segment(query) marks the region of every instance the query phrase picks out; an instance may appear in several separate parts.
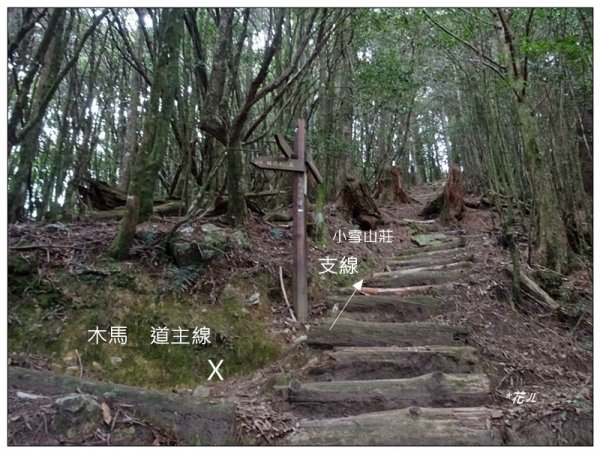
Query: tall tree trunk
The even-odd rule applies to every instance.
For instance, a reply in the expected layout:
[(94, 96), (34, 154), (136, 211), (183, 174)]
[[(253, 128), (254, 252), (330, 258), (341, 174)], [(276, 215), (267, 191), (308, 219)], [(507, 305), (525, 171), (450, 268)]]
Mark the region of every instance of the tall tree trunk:
[[(10, 181), (8, 191), (8, 221), (12, 223), (23, 218), (25, 214), (25, 205), (28, 191), (31, 186), (31, 173), (34, 161), (38, 153), (39, 147), (39, 139), (42, 128), (42, 122), (38, 121), (25, 135), (19, 148), (17, 171)], [(43, 39), (44, 44), (48, 35), (47, 50), (43, 52), (40, 63), (42, 67), (32, 103), (31, 111), (33, 116), (39, 114), (43, 108), (45, 112), (44, 99), (51, 88), (60, 68), (63, 45), (64, 10), (58, 9), (53, 12)], [(13, 125), (9, 124), (9, 144), (12, 136), (16, 138), (16, 128), (19, 122)], [(13, 118), (18, 112), (13, 112)]]
[(502, 34), (500, 39), (505, 58), (509, 65), (509, 79), (513, 93), (512, 97), (515, 107), (527, 170), (530, 178), (534, 208), (531, 213), (534, 217), (536, 245), (538, 258), (546, 267), (563, 273), (567, 268), (568, 246), (565, 227), (559, 207), (552, 178), (548, 167), (549, 163), (548, 150), (543, 149), (538, 138), (538, 131), (532, 106), (529, 99), (528, 90), (527, 69), (520, 60), (514, 34), (507, 17), (501, 9), (497, 9), (496, 14)]
[(347, 17), (345, 26), (341, 30), (339, 38), (340, 51), (342, 59), (342, 73), (338, 74), (339, 88), (338, 87), (339, 107), (339, 118), (338, 116), (340, 138), (344, 155), (341, 160), (339, 167), (342, 171), (338, 176), (338, 188), (344, 185), (348, 176), (354, 176), (354, 166), (353, 143), (353, 122), (354, 112), (352, 100), (351, 86), (348, 75), (353, 73), (353, 57), (350, 43), (352, 39), (351, 22), (351, 17)]
[[(131, 67), (130, 88), (130, 98), (129, 107), (127, 111), (127, 122), (123, 148), (123, 152), (119, 170), (119, 178), (117, 187), (123, 191), (127, 191), (130, 179), (131, 171), (131, 164), (138, 148), (138, 134), (137, 136), (139, 114), (138, 109), (140, 105), (140, 101), (142, 78), (139, 72)], [(140, 56), (143, 48), (143, 35), (140, 27), (138, 25), (137, 32), (137, 49)]]
[(125, 213), (118, 232), (109, 252), (110, 256), (116, 259), (124, 259), (128, 256), (135, 234), (137, 223), (146, 219), (152, 214), (153, 196), (161, 163), (164, 156), (173, 108), (178, 85), (178, 68), (179, 46), (183, 21), (183, 12), (178, 9), (164, 9), (162, 13), (157, 33), (160, 38), (158, 55), (154, 67), (154, 79), (152, 85), (148, 112), (144, 122), (144, 128), (141, 146), (135, 157), (131, 183), (129, 188)]
[(228, 223), (234, 227), (240, 227), (245, 221), (247, 210), (245, 195), (246, 191), (245, 186), (245, 179), (243, 176), (243, 157), (241, 149), (241, 142), (239, 134), (234, 131), (233, 136), (228, 140), (227, 149), (227, 187), (229, 196), (228, 200), (227, 219)]
[(69, 182), (67, 187), (65, 199), (64, 210), (67, 216), (75, 212), (78, 201), (78, 194), (77, 187), (89, 171), (90, 162), (94, 151), (91, 141), (94, 122), (94, 118), (99, 114), (92, 111), (96, 94), (96, 83), (100, 58), (97, 50), (97, 40), (95, 34), (91, 40), (91, 46), (89, 60), (87, 87), (85, 95), (81, 100), (78, 117), (78, 124), (83, 136), (79, 144), (76, 141), (77, 157), (73, 176)]

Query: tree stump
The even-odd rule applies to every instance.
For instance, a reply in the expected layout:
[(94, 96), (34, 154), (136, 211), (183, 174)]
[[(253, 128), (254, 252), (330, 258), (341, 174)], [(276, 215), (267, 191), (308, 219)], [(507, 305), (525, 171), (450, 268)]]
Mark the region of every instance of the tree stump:
[(353, 221), (359, 225), (362, 230), (374, 230), (379, 226), (384, 224), (383, 217), (371, 195), (368, 187), (365, 181), (350, 179), (345, 185), (342, 191), (342, 202), (344, 207)]
[(427, 204), (418, 216), (429, 219), (439, 216), (440, 224), (445, 225), (462, 220), (464, 209), (464, 203), (463, 198), (465, 193), (464, 182), (458, 166), (452, 166), (449, 171), (448, 179), (441, 194), (432, 201)]
[(392, 167), (387, 169), (388, 177), (384, 179), (379, 180), (377, 186), (377, 192), (376, 197), (385, 201), (389, 200), (393, 201), (397, 201), (401, 203), (410, 203), (413, 201), (404, 190), (402, 186), (402, 169), (399, 167)]

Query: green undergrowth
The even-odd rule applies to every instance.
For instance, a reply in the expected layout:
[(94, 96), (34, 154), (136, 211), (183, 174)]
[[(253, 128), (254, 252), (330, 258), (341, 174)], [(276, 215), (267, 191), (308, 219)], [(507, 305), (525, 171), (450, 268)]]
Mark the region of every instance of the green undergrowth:
[[(9, 321), (8, 342), (9, 352), (25, 352), (49, 358), (55, 371), (78, 375), (83, 370), (83, 377), (106, 380), (124, 384), (161, 388), (189, 387), (210, 384), (207, 379), (213, 370), (208, 360), (216, 364), (223, 359), (219, 371), (225, 379), (263, 367), (282, 356), (281, 342), (269, 336), (267, 326), (272, 321), (268, 298), (269, 289), (277, 284), (264, 275), (256, 275), (250, 280), (239, 279), (229, 283), (223, 291), (213, 290), (215, 301), (211, 302), (210, 287), (204, 292), (164, 291), (173, 286), (171, 281), (148, 276), (134, 266), (109, 261), (96, 263), (93, 267), (72, 274), (65, 270), (57, 271), (50, 278), (40, 279), (33, 270), (17, 260), (9, 268), (9, 294), (8, 303)], [(169, 342), (177, 341), (174, 330), (181, 328), (189, 344), (152, 344), (152, 328), (169, 328)], [(195, 327), (210, 327), (210, 345), (191, 344)], [(118, 326), (127, 326), (127, 344), (110, 343), (110, 328)], [(102, 334), (107, 342), (88, 342), (95, 328), (108, 331)], [(251, 306), (246, 299), (257, 291), (260, 295), (260, 302)], [(215, 374), (212, 383), (219, 378)]]

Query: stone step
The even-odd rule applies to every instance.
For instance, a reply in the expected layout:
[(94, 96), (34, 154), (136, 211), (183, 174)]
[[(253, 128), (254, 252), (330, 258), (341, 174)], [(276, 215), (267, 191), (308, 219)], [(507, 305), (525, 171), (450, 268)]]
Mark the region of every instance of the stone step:
[(311, 379), (320, 381), (341, 380), (364, 380), (398, 378), (407, 378), (437, 371), (448, 373), (471, 373), (480, 371), (480, 362), (475, 349), (471, 347), (453, 346), (421, 346), (417, 347), (342, 347), (325, 352), (323, 358), (306, 369)]
[(502, 439), (499, 430), (492, 425), (493, 410), (485, 407), (427, 408), (413, 407), (403, 409), (360, 414), (355, 416), (314, 420), (301, 420), (297, 429), (285, 443), (289, 445), (298, 445), (323, 446), (327, 445), (352, 446), (442, 446), (501, 445)]

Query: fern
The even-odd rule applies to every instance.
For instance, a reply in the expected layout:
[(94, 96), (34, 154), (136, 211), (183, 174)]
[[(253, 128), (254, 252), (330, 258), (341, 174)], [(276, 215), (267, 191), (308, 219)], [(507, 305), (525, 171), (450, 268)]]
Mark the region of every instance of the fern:
[(179, 268), (175, 268), (171, 273), (171, 281), (168, 290), (179, 293), (189, 291), (193, 286), (202, 272), (202, 267), (195, 265), (190, 265)]

